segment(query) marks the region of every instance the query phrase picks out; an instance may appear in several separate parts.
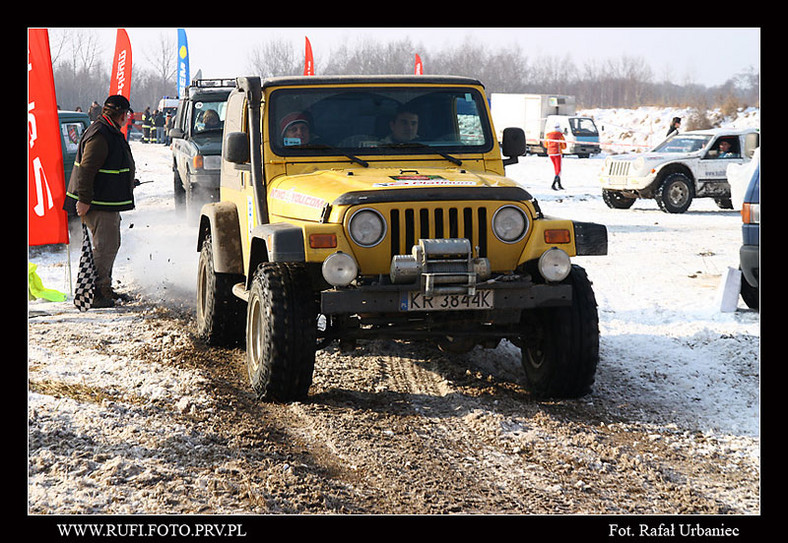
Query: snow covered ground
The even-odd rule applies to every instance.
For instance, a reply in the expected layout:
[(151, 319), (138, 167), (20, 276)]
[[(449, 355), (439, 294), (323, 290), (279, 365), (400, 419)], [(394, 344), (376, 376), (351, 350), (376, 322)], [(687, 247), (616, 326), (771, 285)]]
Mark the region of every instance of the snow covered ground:
[[(597, 178), (605, 155), (586, 159), (566, 158), (562, 177), (565, 191), (551, 191), (552, 167), (547, 157), (523, 156), (518, 164), (507, 167), (507, 174), (534, 194), (545, 214), (606, 224), (609, 234), (609, 255), (575, 259), (586, 268), (593, 283), (600, 312), (601, 356), (595, 393), (621, 398), (622, 404), (637, 396), (637, 405), (648, 412), (651, 405), (661, 422), (718, 434), (759, 438), (760, 315), (740, 302), (736, 312), (720, 312), (720, 285), (729, 268), (738, 268), (738, 251), (742, 238), (739, 212), (720, 210), (712, 200), (696, 200), (686, 214), (672, 215), (661, 212), (654, 201), (638, 200), (631, 210), (610, 210), (602, 201)], [(122, 245), (115, 269), (115, 279), (122, 284), (121, 290), (138, 292), (152, 299), (193, 306), (197, 260), (195, 227), (174, 213), (169, 149), (165, 146), (132, 144), (140, 181), (154, 181), (137, 188), (137, 209), (122, 215)], [(618, 145), (606, 147), (607, 152), (630, 151), (663, 136), (673, 115), (686, 116), (684, 111), (643, 107), (637, 110), (588, 110), (605, 129), (601, 140)], [(66, 249), (31, 248), (29, 254), (45, 287), (70, 292)], [(72, 361), (46, 357), (37, 345), (28, 345), (54, 374), (78, 370)], [(76, 311), (70, 300), (58, 303), (37, 300), (29, 303), (29, 311)], [(760, 126), (759, 111), (749, 111), (725, 126)], [(70, 253), (72, 282), (76, 277), (81, 239), (73, 239)], [(114, 364), (112, 357), (80, 364)], [(30, 402), (44, 401), (39, 394), (29, 393)]]

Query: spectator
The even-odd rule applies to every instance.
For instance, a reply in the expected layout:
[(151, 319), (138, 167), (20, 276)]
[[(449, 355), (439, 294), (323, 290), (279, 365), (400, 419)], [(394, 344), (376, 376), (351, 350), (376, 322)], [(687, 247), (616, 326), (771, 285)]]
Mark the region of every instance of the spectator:
[(678, 134), (680, 127), (681, 123), (681, 119), (678, 117), (674, 117), (671, 123), (668, 131), (665, 137), (669, 137), (673, 135)]
[(93, 239), (93, 252), (96, 269), (96, 289), (92, 307), (113, 307), (116, 301), (128, 298), (112, 290), (112, 270), (120, 245), (120, 212), (134, 209), (135, 165), (131, 150), (120, 129), (125, 124), (131, 108), (127, 99), (120, 95), (112, 95), (106, 99), (101, 115), (84, 132), (78, 145), (76, 158), (68, 186), (64, 208), (71, 215), (78, 215), (91, 231)]
[(152, 117), (149, 106), (148, 108), (147, 106), (142, 115), (142, 130), (143, 134), (142, 139), (143, 143), (149, 143), (151, 135), (150, 135), (152, 124)]
[(100, 105), (95, 101), (93, 101), (88, 111), (88, 115), (91, 121), (92, 122), (96, 120), (101, 114), (102, 109)]
[(164, 135), (165, 117), (163, 112), (157, 109), (154, 113), (154, 122), (153, 120), (154, 128), (152, 129), (155, 133), (155, 137), (150, 138), (156, 143), (164, 143)]
[(555, 176), (551, 188), (554, 190), (563, 190), (560, 177), (561, 173), (562, 152), (566, 147), (565, 139), (559, 124), (555, 124), (554, 130), (545, 135), (545, 142), (548, 156), (553, 163)]

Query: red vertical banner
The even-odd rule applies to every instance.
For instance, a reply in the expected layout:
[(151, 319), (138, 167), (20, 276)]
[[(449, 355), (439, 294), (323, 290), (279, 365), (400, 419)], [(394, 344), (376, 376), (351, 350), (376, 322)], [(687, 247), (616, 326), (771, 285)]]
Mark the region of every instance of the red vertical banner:
[(423, 75), (423, 64), (421, 59), (419, 55), (417, 53), (415, 56), (414, 73), (417, 75)]
[[(116, 44), (113, 59), (109, 95), (121, 95), (130, 100), (130, 91), (132, 64), (132, 53), (130, 41), (127, 32), (123, 29), (118, 29), (116, 37)], [(129, 126), (124, 126), (120, 129), (125, 136)]]
[(304, 71), (303, 75), (314, 75), (314, 63), (312, 49), (311, 44), (308, 38), (309, 37), (305, 37), (305, 60)]
[(29, 192), (28, 197), (28, 245), (68, 243), (68, 225), (66, 212), (62, 209), (66, 191), (59, 120), (47, 29), (28, 29), (28, 133), (29, 137), (28, 160), (29, 164), (28, 173)]

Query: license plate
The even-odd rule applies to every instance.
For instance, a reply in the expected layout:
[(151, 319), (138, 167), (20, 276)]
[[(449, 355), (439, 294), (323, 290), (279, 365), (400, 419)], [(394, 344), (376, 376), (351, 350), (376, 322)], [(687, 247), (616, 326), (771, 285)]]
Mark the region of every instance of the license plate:
[(419, 292), (408, 292), (403, 295), (400, 306), (400, 311), (435, 311), (458, 310), (493, 309), (493, 291), (488, 289), (486, 290), (477, 290), (475, 294), (471, 295), (463, 294), (457, 294), (426, 296)]

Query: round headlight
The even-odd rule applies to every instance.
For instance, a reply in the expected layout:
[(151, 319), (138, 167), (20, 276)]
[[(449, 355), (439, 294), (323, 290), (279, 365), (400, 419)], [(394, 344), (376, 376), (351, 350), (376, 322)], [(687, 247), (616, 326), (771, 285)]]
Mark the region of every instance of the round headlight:
[(551, 248), (543, 253), (539, 259), (538, 264), (538, 268), (541, 275), (548, 281), (553, 282), (557, 282), (561, 281), (567, 277), (571, 270), (571, 263), (570, 258), (567, 253), (560, 249), (556, 248)]
[(353, 257), (347, 253), (339, 252), (335, 252), (325, 259), (322, 265), (322, 272), (323, 276), (328, 283), (334, 286), (346, 286), (352, 282), (356, 277), (358, 273), (358, 267)]
[(492, 220), (493, 231), (497, 238), (506, 243), (513, 243), (518, 241), (523, 238), (527, 231), (528, 227), (528, 219), (524, 211), (517, 207), (509, 204), (498, 209), (495, 213)]
[(386, 223), (382, 215), (378, 212), (372, 209), (362, 209), (353, 214), (349, 222), (348, 227), (351, 238), (356, 244), (362, 247), (371, 247), (376, 245), (381, 242), (385, 235), (386, 231)]

